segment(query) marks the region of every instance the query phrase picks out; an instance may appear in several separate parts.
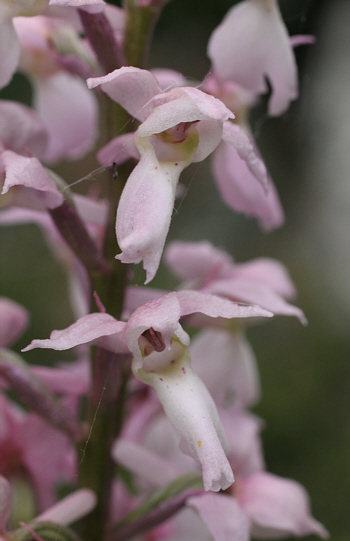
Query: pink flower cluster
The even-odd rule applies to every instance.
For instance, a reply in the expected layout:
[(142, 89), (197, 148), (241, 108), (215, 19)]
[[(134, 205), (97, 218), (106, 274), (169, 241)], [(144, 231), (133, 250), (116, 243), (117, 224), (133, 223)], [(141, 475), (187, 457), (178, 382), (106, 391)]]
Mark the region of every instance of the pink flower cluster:
[[(212, 63), (211, 73), (199, 87), (190, 83), (179, 73), (168, 70), (147, 70), (127, 63), (128, 36), (133, 14), (96, 0), (4, 0), (0, 10), (0, 86), (6, 86), (17, 69), (27, 76), (33, 89), (33, 108), (7, 100), (0, 100), (0, 145), (1, 225), (35, 222), (41, 229), (55, 257), (68, 275), (70, 305), (77, 320), (66, 329), (53, 331), (48, 339), (35, 339), (23, 351), (42, 347), (59, 351), (75, 348), (77, 361), (55, 367), (28, 366), (24, 358), (8, 349), (28, 325), (28, 311), (5, 297), (0, 299), (0, 540), (19, 526), (40, 541), (39, 523), (53, 521), (65, 526), (105, 506), (103, 540), (117, 540), (120, 527), (132, 528), (121, 538), (158, 539), (245, 540), (316, 534), (326, 539), (328, 531), (312, 517), (306, 492), (300, 484), (266, 472), (260, 438), (261, 420), (247, 410), (261, 398), (257, 364), (245, 328), (277, 315), (294, 316), (303, 324), (307, 323), (302, 310), (291, 303), (296, 291), (284, 265), (267, 257), (240, 264), (209, 242), (174, 242), (166, 247), (163, 260), (181, 283), (176, 292), (134, 286), (127, 272), (121, 314), (109, 308), (108, 293), (117, 283), (116, 268), (143, 262), (147, 285), (157, 274), (168, 234), (181, 172), (192, 163), (211, 157), (212, 173), (223, 201), (234, 210), (257, 219), (265, 231), (281, 226), (284, 216), (279, 197), (249, 129), (248, 112), (271, 85), (268, 114), (280, 115), (298, 95), (297, 72), (292, 46), (275, 0), (246, 0), (233, 7), (211, 37), (207, 50)], [(134, 165), (119, 199), (74, 194), (52, 168), (62, 160), (81, 159), (93, 150), (101, 166), (111, 170), (111, 186), (115, 186), (124, 162)], [(120, 417), (120, 429), (109, 442), (90, 440), (105, 392), (101, 359), (113, 359), (107, 376), (128, 369)], [(122, 475), (107, 481), (104, 496), (94, 475), (104, 464), (89, 469), (93, 482), (85, 486), (80, 461), (76, 448), (90, 445), (106, 449), (105, 460), (131, 472), (135, 493), (128, 492)], [(175, 482), (185, 474), (196, 480), (174, 511), (161, 509), (130, 524), (127, 515), (155, 490)], [(117, 111), (135, 131), (110, 133), (108, 143), (95, 150), (102, 110)], [(165, 0), (134, 2), (139, 13), (160, 12)], [(25, 517), (15, 506), (17, 492), (24, 493), (30, 509)], [(81, 409), (82, 402), (98, 405), (92, 420)], [(111, 233), (121, 252), (110, 255), (106, 245)], [(57, 488), (68, 485), (72, 494), (59, 501)], [(313, 41), (308, 37), (298, 37), (297, 44)], [(111, 71), (106, 68), (117, 59), (121, 62)], [(190, 341), (189, 329), (200, 329)], [(15, 393), (21, 405), (13, 401), (8, 391)], [(89, 370), (91, 351), (97, 354)]]

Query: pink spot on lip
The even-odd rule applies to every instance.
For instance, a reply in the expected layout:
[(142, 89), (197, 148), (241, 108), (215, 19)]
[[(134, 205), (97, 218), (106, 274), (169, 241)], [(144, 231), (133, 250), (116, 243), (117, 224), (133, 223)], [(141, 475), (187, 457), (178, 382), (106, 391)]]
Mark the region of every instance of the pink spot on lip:
[(160, 381), (163, 381), (163, 378), (159, 378)]
[(178, 163), (173, 164), (176, 166), (178, 166)]
[(175, 362), (175, 360), (171, 360), (170, 363), (170, 364), (174, 364)]
[(185, 375), (186, 371), (184, 367), (183, 368), (182, 366), (182, 371)]

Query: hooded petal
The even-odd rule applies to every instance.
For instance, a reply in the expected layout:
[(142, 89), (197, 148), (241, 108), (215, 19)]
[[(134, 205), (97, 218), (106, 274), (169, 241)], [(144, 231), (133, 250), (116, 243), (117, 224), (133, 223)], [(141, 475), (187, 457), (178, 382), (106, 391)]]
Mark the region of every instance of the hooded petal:
[(214, 402), (204, 384), (193, 371), (190, 366), (189, 350), (174, 340), (169, 351), (159, 353), (154, 352), (145, 358), (144, 369), (133, 368), (136, 377), (154, 388), (169, 420), (182, 438), (181, 450), (193, 457), (202, 466), (204, 489), (218, 491), (229, 487), (233, 481), (233, 474), (223, 449), (226, 445), (224, 434), (216, 409)]
[(269, 114), (274, 115), (282, 114), (287, 108), (290, 101), (296, 98), (298, 94), (297, 69), (288, 34), (280, 14), (276, 0), (263, 1), (247, 0), (233, 7), (213, 33), (209, 41), (208, 54), (218, 77), (225, 81), (230, 80), (257, 94), (267, 92), (265, 77), (269, 77), (272, 87), (272, 94), (269, 105)]
[(197, 512), (210, 531), (215, 541), (250, 541), (250, 524), (247, 517), (235, 499), (229, 496), (218, 494), (205, 494), (198, 496), (189, 498), (187, 504)]
[(92, 313), (83, 317), (64, 330), (56, 330), (51, 333), (50, 339), (38, 340), (33, 340), (30, 345), (21, 351), (28, 351), (37, 347), (42, 348), (46, 348), (58, 350), (65, 350), (81, 344), (88, 343), (99, 338), (120, 333), (123, 329), (126, 323), (115, 320), (111, 315), (105, 313)]
[(126, 341), (127, 345), (134, 356), (134, 365), (137, 369), (142, 367), (143, 361), (138, 341), (142, 333), (151, 327), (156, 331), (161, 333), (166, 347), (169, 347), (172, 336), (176, 334), (183, 344), (189, 344), (189, 338), (179, 323), (181, 315), (180, 305), (176, 293), (172, 292), (150, 301), (136, 309), (129, 319), (122, 333), (121, 338)]
[(135, 118), (142, 121), (147, 118), (149, 111), (149, 103), (153, 97), (161, 91), (159, 86), (155, 77), (151, 72), (137, 68), (131, 67), (123, 67), (101, 77), (87, 79), (87, 84), (90, 89), (101, 85), (102, 90), (112, 99), (118, 103)]
[(323, 538), (327, 538), (329, 534), (321, 524), (311, 516), (308, 496), (305, 490), (299, 483), (264, 472), (258, 472), (246, 478), (240, 482), (239, 495), (239, 502), (242, 507), (252, 522), (252, 536), (262, 539), (268, 538), (270, 539), (286, 537), (293, 535), (300, 537), (307, 535), (315, 534)]
[[(257, 152), (249, 151), (247, 146), (246, 149), (256, 161), (252, 160), (249, 165), (249, 156), (244, 154), (240, 151), (230, 142), (223, 140), (212, 155), (211, 165), (214, 178), (223, 201), (234, 210), (242, 213), (250, 217), (254, 217), (258, 219), (262, 228), (266, 230), (270, 230), (281, 226), (284, 221), (284, 216), (280, 201), (274, 185), (270, 178), (266, 191), (258, 181), (257, 176), (252, 171), (252, 161), (260, 170), (259, 163), (263, 167), (263, 162), (259, 160)], [(263, 178), (263, 170), (261, 166), (260, 176)], [(252, 144), (250, 148), (254, 148)]]
[(153, 109), (147, 118), (141, 125), (138, 130), (141, 137), (145, 137), (165, 131), (181, 123), (209, 120), (216, 120), (222, 123), (230, 118), (234, 118), (233, 113), (219, 100), (205, 93), (198, 89), (189, 87), (182, 87), (180, 88), (174, 88), (161, 94), (156, 95), (151, 102)]

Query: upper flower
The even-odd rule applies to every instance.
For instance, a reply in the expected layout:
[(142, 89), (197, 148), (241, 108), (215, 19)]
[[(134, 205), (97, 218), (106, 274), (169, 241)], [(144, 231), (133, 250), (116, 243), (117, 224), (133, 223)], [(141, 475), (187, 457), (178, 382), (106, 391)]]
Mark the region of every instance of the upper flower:
[(256, 95), (268, 92), (266, 80), (267, 76), (272, 87), (272, 93), (269, 104), (269, 114), (274, 115), (281, 115), (287, 108), (290, 101), (296, 99), (298, 92), (297, 67), (288, 34), (280, 14), (276, 0), (247, 0), (235, 6), (228, 12), (224, 20), (216, 29), (211, 36), (208, 47), (208, 54), (212, 62), (215, 73), (222, 80), (235, 82)]
[(169, 226), (175, 197), (175, 190), (181, 171), (192, 162), (201, 161), (215, 149), (221, 140), (223, 129), (223, 122), (235, 116), (222, 102), (196, 88), (187, 87), (175, 88), (163, 92), (152, 72), (132, 67), (123, 67), (103, 77), (88, 79), (88, 86), (92, 88), (99, 86), (114, 100), (121, 104), (130, 114), (142, 123), (134, 135), (133, 150), (128, 153), (120, 145), (118, 139), (111, 142), (108, 149), (109, 155), (117, 155), (111, 160), (121, 163), (118, 154), (122, 149), (124, 159), (135, 154), (140, 156), (140, 160), (128, 180), (120, 200), (117, 215), (116, 229), (118, 242), (122, 252), (118, 258), (127, 263), (138, 263), (142, 261), (147, 274), (146, 283), (152, 280), (158, 267)]

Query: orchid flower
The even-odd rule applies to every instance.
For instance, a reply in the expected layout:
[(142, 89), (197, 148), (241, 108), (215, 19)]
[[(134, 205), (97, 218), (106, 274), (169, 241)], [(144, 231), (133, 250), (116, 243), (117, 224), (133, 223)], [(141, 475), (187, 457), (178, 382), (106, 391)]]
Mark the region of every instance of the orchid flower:
[(267, 92), (268, 88), (265, 77), (267, 77), (272, 87), (272, 93), (269, 103), (269, 113), (274, 116), (282, 114), (288, 107), (290, 102), (298, 97), (297, 67), (288, 34), (279, 11), (277, 0), (245, 0), (232, 8), (227, 14), (223, 21), (214, 31), (209, 41), (208, 48), (208, 53), (217, 77), (224, 81), (231, 81), (241, 86), (251, 92), (256, 96)]
[[(181, 171), (192, 162), (201, 161), (213, 151), (221, 140), (224, 121), (235, 116), (218, 100), (202, 92), (198, 89), (189, 87), (173, 88), (164, 93), (153, 74), (145, 70), (131, 67), (124, 67), (102, 77), (87, 80), (89, 88), (100, 86), (102, 90), (126, 109), (125, 110), (142, 123), (134, 134), (134, 143), (140, 156), (140, 160), (127, 181), (118, 206), (116, 225), (117, 240), (123, 252), (117, 258), (126, 263), (138, 263), (142, 260), (147, 276), (146, 283), (152, 280), (157, 270), (168, 230), (172, 214), (176, 188)], [(113, 153), (113, 148), (119, 149), (119, 141), (109, 143), (109, 153)], [(118, 156), (113, 161), (118, 162)]]
[(99, 340), (101, 345), (119, 352), (130, 351), (133, 356), (132, 366), (135, 376), (149, 385), (153, 386), (170, 420), (182, 437), (182, 450), (196, 458), (202, 467), (205, 490), (217, 491), (230, 485), (233, 481), (233, 476), (226, 459), (223, 448), (224, 436), (216, 412), (214, 403), (204, 385), (191, 369), (188, 351), (189, 337), (180, 324), (180, 317), (195, 312), (201, 312), (211, 318), (239, 318), (269, 316), (269, 312), (254, 306), (239, 305), (212, 295), (206, 295), (193, 291), (184, 291), (176, 293), (171, 293), (155, 299), (139, 307), (130, 317), (127, 323), (117, 320), (105, 313), (87, 315), (63, 331), (54, 331), (49, 340), (34, 340), (24, 351), (39, 347), (63, 350), (84, 343)]
[(276, 260), (265, 258), (258, 259), (242, 264), (235, 264), (228, 254), (214, 247), (208, 242), (204, 241), (199, 243), (173, 242), (168, 246), (165, 255), (166, 263), (180, 279), (187, 281), (187, 287), (195, 287), (204, 292), (217, 295), (237, 301), (257, 304), (277, 315), (288, 315), (297, 317), (305, 325), (306, 319), (302, 311), (297, 307), (290, 304), (286, 300), (295, 297), (295, 288), (284, 266)]

